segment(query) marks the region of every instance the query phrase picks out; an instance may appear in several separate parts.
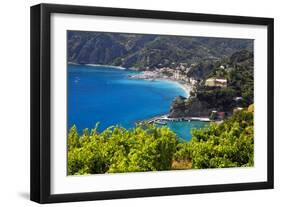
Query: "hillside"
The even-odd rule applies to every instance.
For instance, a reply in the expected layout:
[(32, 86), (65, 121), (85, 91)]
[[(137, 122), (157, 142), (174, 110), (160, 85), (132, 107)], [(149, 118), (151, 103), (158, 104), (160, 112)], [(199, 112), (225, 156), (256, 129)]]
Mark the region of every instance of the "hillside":
[(210, 38), (206, 37), (189, 37), (175, 36), (153, 35), (130, 34), (114, 33), (90, 32), (72, 31), (68, 31), (67, 35), (68, 37), (67, 44), (68, 48), (68, 62), (83, 64), (98, 64), (122, 66), (129, 68), (133, 67), (142, 69), (147, 68), (151, 69), (155, 67), (175, 67), (181, 63), (191, 64), (194, 63), (218, 60), (229, 56), (237, 51), (246, 49), (247, 50), (252, 51), (253, 47), (253, 41), (245, 39)]
[[(218, 111), (225, 112), (229, 115), (233, 113), (233, 109), (237, 107), (246, 107), (254, 102), (254, 84), (253, 61), (253, 53), (243, 49), (242, 51), (236, 52), (229, 57), (220, 62), (217, 62), (213, 69), (201, 80), (191, 93), (191, 95), (188, 99), (184, 97), (176, 97), (170, 109), (170, 117), (200, 116), (209, 117), (212, 111)], [(227, 87), (210, 86), (206, 86), (206, 79), (213, 78), (223, 79), (227, 81)], [(226, 68), (217, 67), (224, 64)]]

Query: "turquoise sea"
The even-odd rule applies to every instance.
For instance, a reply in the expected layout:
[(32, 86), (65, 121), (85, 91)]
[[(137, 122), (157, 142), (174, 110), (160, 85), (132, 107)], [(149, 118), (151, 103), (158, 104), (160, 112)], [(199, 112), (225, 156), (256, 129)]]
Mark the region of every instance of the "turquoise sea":
[[(128, 76), (138, 73), (130, 70), (122, 70), (112, 67), (75, 65), (69, 64), (67, 70), (68, 79), (67, 112), (67, 124), (68, 129), (75, 124), (80, 134), (84, 128), (94, 128), (99, 121), (98, 131), (101, 131), (110, 126), (117, 125), (127, 128), (134, 127), (136, 121), (144, 120), (159, 115), (167, 114), (173, 99), (178, 95), (188, 96), (184, 90), (176, 83), (169, 81), (161, 81), (137, 80), (129, 79)], [(173, 130), (179, 137), (186, 140), (190, 140), (190, 129), (202, 127), (207, 124), (199, 121), (193, 121), (191, 122), (168, 122), (167, 126)]]

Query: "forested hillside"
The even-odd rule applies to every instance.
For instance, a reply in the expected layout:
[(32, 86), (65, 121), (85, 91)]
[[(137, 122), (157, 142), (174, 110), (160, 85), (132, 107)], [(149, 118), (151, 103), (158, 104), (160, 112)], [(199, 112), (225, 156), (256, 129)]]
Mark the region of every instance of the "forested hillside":
[[(215, 63), (212, 68), (202, 76), (200, 81), (191, 93), (189, 98), (181, 97), (177, 97), (172, 104), (170, 111), (170, 117), (201, 116), (210, 116), (212, 111), (220, 111), (232, 114), (234, 107), (246, 107), (249, 105), (254, 103), (254, 76), (253, 53), (247, 50), (243, 50), (234, 53), (229, 57)], [(227, 81), (227, 87), (219, 87), (215, 86), (211, 87), (205, 85), (207, 78), (212, 78), (223, 79)], [(225, 66), (222, 68), (219, 66)], [(194, 74), (196, 71), (194, 68)]]
[(222, 58), (227, 57), (237, 51), (246, 49), (251, 51), (253, 47), (253, 40), (248, 40), (221, 38), (195, 37), (189, 37), (154, 35), (129, 34), (115, 33), (69, 31), (67, 34), (68, 38), (67, 42), (68, 48), (68, 62), (83, 64), (99, 64), (121, 66), (129, 68), (132, 67), (140, 68), (167, 67), (173, 67), (181, 63), (194, 63), (218, 60)]

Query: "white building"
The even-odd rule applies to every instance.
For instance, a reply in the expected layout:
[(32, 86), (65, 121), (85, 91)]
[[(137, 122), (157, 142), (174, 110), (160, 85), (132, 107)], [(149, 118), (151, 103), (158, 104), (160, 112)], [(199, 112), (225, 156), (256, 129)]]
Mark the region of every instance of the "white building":
[(209, 86), (212, 87), (216, 86), (221, 87), (227, 87), (227, 80), (225, 79), (218, 79), (214, 78), (210, 78), (205, 81), (205, 86)]

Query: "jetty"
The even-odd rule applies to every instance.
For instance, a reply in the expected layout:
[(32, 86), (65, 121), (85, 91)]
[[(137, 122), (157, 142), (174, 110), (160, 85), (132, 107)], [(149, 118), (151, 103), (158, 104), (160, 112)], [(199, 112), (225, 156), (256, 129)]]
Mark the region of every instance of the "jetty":
[[(147, 120), (145, 120), (145, 122), (150, 123), (150, 124), (153, 123), (161, 125), (165, 125), (169, 122), (187, 121), (195, 121), (210, 122), (210, 119), (207, 117), (181, 117), (173, 118), (168, 116), (170, 115), (166, 114), (165, 115), (157, 116)], [(144, 121), (142, 121), (138, 123), (143, 123)]]

